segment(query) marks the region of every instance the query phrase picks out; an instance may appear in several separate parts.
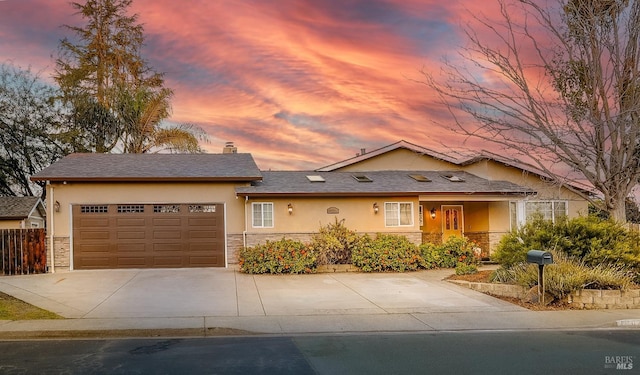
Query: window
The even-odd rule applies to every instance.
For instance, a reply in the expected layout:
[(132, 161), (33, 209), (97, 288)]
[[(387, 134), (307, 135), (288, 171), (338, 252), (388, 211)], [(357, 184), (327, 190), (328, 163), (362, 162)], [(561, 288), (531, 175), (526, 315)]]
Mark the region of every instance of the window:
[(367, 176), (363, 174), (354, 174), (356, 175), (352, 175), (352, 176), (356, 181), (361, 182), (372, 182), (373, 180)]
[(389, 227), (398, 226), (413, 226), (413, 203), (393, 202), (385, 202), (385, 225)]
[(215, 213), (216, 211), (216, 206), (214, 205), (189, 205), (189, 212), (192, 213)]
[(153, 210), (154, 213), (179, 213), (180, 211), (180, 206), (178, 205), (154, 205)]
[(254, 228), (273, 228), (273, 203), (252, 203), (252, 223)]
[(431, 182), (431, 179), (421, 174), (409, 174), (409, 177), (419, 182)]
[(540, 214), (546, 220), (550, 220), (555, 223), (559, 220), (568, 216), (568, 206), (567, 201), (521, 201), (519, 202), (510, 202), (510, 218), (512, 230), (524, 224), (532, 219), (533, 215)]
[(82, 205), (80, 208), (81, 213), (107, 213), (108, 209), (107, 205)]
[(442, 175), (442, 177), (443, 177), (451, 182), (465, 182), (464, 178), (462, 178), (462, 177), (450, 174), (446, 174), (448, 175)]
[(322, 176), (318, 175), (307, 175), (306, 178), (311, 182), (325, 182), (325, 180)]
[(118, 205), (117, 208), (117, 212), (120, 213), (143, 213), (144, 211), (144, 205)]

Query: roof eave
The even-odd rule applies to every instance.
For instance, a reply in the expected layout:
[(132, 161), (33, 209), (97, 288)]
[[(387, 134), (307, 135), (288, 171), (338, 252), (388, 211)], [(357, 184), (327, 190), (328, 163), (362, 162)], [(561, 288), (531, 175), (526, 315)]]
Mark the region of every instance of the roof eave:
[(236, 192), (237, 196), (247, 197), (251, 198), (252, 197), (378, 197), (383, 196), (406, 197), (412, 197), (422, 195), (458, 195), (462, 196), (479, 195), (491, 195), (502, 196), (506, 195), (517, 196), (524, 196), (534, 194), (534, 192), (526, 191), (528, 192)]
[(245, 177), (107, 177), (109, 178), (101, 177), (31, 177), (31, 181), (67, 182), (249, 182), (262, 180), (262, 177), (256, 177), (247, 176)]

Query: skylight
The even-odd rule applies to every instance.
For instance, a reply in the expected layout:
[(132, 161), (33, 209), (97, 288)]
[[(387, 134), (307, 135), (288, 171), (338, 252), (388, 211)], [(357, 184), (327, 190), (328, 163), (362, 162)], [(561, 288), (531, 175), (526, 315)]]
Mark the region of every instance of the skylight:
[(356, 174), (351, 176), (355, 179), (357, 180), (355, 181), (362, 182), (370, 182), (374, 181), (365, 175), (363, 174)]
[(307, 179), (311, 182), (325, 182), (325, 180), (322, 176), (318, 175), (306, 175)]
[(409, 174), (409, 177), (419, 182), (431, 182), (431, 179), (421, 174)]
[(462, 178), (458, 176), (454, 175), (443, 175), (442, 177), (446, 178), (447, 179), (452, 182), (463, 182), (466, 181)]

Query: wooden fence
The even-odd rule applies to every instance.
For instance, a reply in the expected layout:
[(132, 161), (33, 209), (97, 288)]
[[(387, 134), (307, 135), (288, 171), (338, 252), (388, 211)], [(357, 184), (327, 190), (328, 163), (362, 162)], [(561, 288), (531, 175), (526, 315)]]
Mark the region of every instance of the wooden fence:
[(45, 229), (41, 228), (36, 228), (32, 229), (8, 229), (0, 230), (0, 251), (1, 257), (0, 261), (1, 271), (3, 275), (13, 275), (42, 273), (46, 273), (46, 260)]

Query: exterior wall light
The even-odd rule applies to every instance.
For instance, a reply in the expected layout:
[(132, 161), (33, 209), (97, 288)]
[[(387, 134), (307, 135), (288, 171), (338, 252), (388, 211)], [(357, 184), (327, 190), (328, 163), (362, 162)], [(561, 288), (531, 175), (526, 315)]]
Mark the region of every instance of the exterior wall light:
[(57, 201), (55, 201), (54, 206), (54, 210), (55, 212), (59, 212), (60, 210), (60, 203)]
[(436, 218), (436, 209), (434, 208), (433, 207), (430, 211), (430, 216), (433, 220), (434, 219)]
[(377, 202), (376, 201), (373, 205), (373, 209), (375, 215), (376, 214), (379, 212), (379, 207)]
[(287, 207), (288, 207), (288, 212), (290, 216), (293, 212), (293, 207), (291, 203), (289, 203)]

